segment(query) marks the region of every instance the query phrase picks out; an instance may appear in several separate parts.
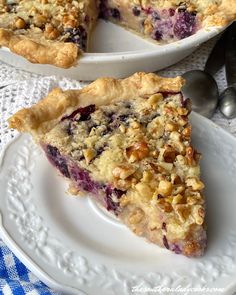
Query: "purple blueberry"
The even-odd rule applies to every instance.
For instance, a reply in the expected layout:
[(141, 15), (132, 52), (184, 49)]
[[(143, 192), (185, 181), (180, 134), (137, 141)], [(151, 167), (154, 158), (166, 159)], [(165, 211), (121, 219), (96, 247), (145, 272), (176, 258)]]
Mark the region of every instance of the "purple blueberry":
[(66, 159), (62, 156), (57, 148), (50, 145), (47, 145), (46, 150), (46, 154), (50, 162), (57, 168), (58, 168), (61, 173), (66, 177), (70, 178), (70, 174), (68, 168)]
[(175, 9), (171, 8), (169, 10), (169, 14), (171, 17), (175, 15)]
[(151, 15), (153, 20), (156, 21), (161, 19), (159, 13), (157, 11), (153, 11)]
[(184, 99), (182, 95), (181, 97), (181, 101), (182, 107), (186, 108), (189, 112), (190, 113), (192, 109), (192, 103), (190, 98), (188, 98)]
[(132, 12), (134, 16), (139, 16), (141, 13), (141, 9), (139, 9), (139, 8), (135, 6), (134, 8), (133, 6)]
[(102, 0), (100, 1), (99, 10), (99, 17), (101, 18), (108, 19), (109, 17), (109, 11), (107, 3), (107, 0)]
[(76, 115), (79, 114), (80, 114), (80, 117), (78, 121), (85, 121), (90, 119), (90, 117), (91, 113), (95, 112), (95, 105), (90, 105), (85, 107), (79, 108), (76, 110), (71, 114), (62, 118), (61, 120), (63, 121), (64, 120), (69, 119), (73, 121), (75, 119), (76, 122)]
[(99, 156), (103, 153), (104, 149), (104, 146), (100, 147), (99, 147), (96, 152), (96, 156), (98, 157)]
[(87, 33), (83, 26), (79, 26), (78, 28), (66, 28), (64, 34), (67, 34), (68, 36), (65, 42), (70, 42), (74, 43), (80, 48), (83, 50), (87, 49), (86, 48), (87, 40)]
[(171, 92), (161, 92), (161, 94), (162, 94), (164, 99), (172, 95), (175, 95), (179, 93)]
[(71, 176), (76, 182), (78, 186), (78, 188), (80, 188), (85, 191), (90, 192), (95, 194), (98, 193), (99, 187), (100, 189), (100, 184), (96, 182), (91, 179), (89, 174), (86, 170), (82, 169), (75, 165), (74, 165), (70, 168), (70, 172)]
[(124, 193), (125, 192), (118, 189), (110, 187), (112, 186), (107, 186), (105, 190), (105, 199), (108, 212), (109, 211), (113, 211), (117, 216), (119, 209), (119, 200), (120, 198)]
[(185, 11), (183, 12), (179, 12), (177, 15), (175, 24), (173, 30), (175, 35), (178, 39), (182, 39), (188, 37), (194, 33), (195, 32), (196, 22), (196, 17), (195, 15), (188, 12), (189, 11)]
[(157, 195), (157, 200), (165, 198), (164, 197), (164, 196), (160, 194)]
[(153, 39), (154, 39), (158, 41), (160, 41), (162, 39), (163, 35), (161, 31), (157, 29), (156, 29), (153, 34)]
[(170, 250), (176, 253), (177, 254), (181, 254), (182, 252), (180, 248), (177, 244), (173, 244), (172, 246), (171, 244)]
[(164, 234), (163, 239), (163, 244), (167, 250), (168, 248), (169, 250), (169, 245), (166, 237)]
[(115, 8), (111, 8), (110, 11), (110, 15), (114, 18), (118, 20), (120, 20), (121, 17), (120, 12), (119, 10)]
[(73, 130), (71, 126), (71, 121), (68, 126), (66, 128), (66, 132), (69, 136), (73, 135)]
[(167, 231), (166, 224), (164, 221), (162, 224), (162, 230)]
[(127, 119), (129, 115), (127, 114), (123, 114), (119, 116), (119, 120), (122, 122), (125, 122)]

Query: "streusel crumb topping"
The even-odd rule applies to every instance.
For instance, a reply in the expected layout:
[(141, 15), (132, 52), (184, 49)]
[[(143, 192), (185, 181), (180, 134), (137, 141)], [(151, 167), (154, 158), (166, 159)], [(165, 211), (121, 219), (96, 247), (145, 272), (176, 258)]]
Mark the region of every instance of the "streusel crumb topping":
[(0, 4), (0, 27), (14, 31), (18, 35), (28, 35), (35, 39), (41, 39), (41, 42), (53, 40), (65, 42), (71, 42), (77, 44), (81, 49), (85, 50), (87, 46), (87, 35), (92, 22), (96, 21), (97, 15), (97, 7), (95, 1), (73, 0), (37, 0), (33, 1), (25, 0), (19, 0), (12, 3), (13, 2), (2, 1)]
[(138, 224), (145, 215), (151, 216), (149, 226), (153, 229), (159, 225), (155, 223), (157, 211), (163, 212), (173, 219), (169, 232), (174, 231), (177, 238), (184, 237), (183, 222), (186, 227), (192, 224), (202, 225), (204, 218), (204, 200), (200, 191), (205, 187), (199, 178), (199, 168), (198, 163), (200, 156), (190, 145), (191, 128), (188, 122), (189, 106), (187, 101), (183, 102), (182, 94), (162, 93), (157, 93), (148, 97), (117, 102), (113, 104), (96, 108), (94, 104), (84, 108), (78, 112), (63, 118), (59, 124), (46, 135), (46, 140), (48, 144), (59, 147), (62, 154), (69, 156), (80, 167), (88, 171), (93, 180), (102, 183), (107, 183), (124, 192), (120, 200), (121, 208), (133, 203), (140, 209), (131, 213), (130, 219), (131, 224)]

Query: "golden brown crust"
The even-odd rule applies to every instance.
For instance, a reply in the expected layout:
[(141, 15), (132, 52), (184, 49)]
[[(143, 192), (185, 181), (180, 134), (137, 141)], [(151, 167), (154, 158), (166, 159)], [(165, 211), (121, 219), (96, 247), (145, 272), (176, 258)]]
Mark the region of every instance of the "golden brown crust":
[(66, 43), (60, 42), (48, 42), (43, 44), (36, 41), (26, 36), (20, 35), (15, 35), (12, 31), (0, 28), (0, 46), (4, 46), (9, 48), (13, 52), (24, 57), (33, 63), (47, 64), (51, 64), (63, 68), (68, 68), (72, 66), (76, 63), (78, 57), (81, 53), (76, 45), (70, 42)]
[(171, 78), (164, 78), (151, 73), (148, 74), (141, 72), (133, 75), (125, 79), (101, 78), (95, 81), (86, 87), (80, 90), (75, 90), (63, 91), (60, 89), (55, 89), (46, 97), (30, 108), (21, 110), (19, 111), (9, 119), (9, 126), (22, 132), (30, 132), (38, 136), (47, 132), (64, 116), (70, 113), (77, 108), (92, 104), (99, 105), (105, 105), (118, 100), (123, 100), (138, 97), (145, 97), (158, 92), (179, 92), (185, 81), (181, 77)]

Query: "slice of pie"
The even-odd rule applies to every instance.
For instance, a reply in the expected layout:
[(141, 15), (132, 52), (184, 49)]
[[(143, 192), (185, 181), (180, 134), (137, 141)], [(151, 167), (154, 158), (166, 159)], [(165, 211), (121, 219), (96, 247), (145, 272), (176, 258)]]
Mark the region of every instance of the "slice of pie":
[(43, 149), (48, 159), (70, 183), (70, 191), (75, 194), (85, 194), (90, 193), (101, 205), (114, 214), (135, 233), (162, 247), (187, 256), (197, 256), (202, 255), (206, 245), (205, 218), (205, 201), (202, 192), (204, 186), (199, 177), (200, 173), (199, 163), (200, 155), (190, 144), (191, 127), (188, 118), (190, 111), (189, 101), (184, 99), (180, 91), (184, 82), (181, 77), (171, 78), (164, 78), (153, 74), (137, 73), (130, 77), (122, 80), (107, 78), (99, 79), (81, 90), (63, 91), (59, 89), (55, 89), (45, 98), (30, 108), (19, 111), (9, 119), (10, 127), (17, 129), (22, 132), (29, 132)]
[(77, 0), (70, 1), (65, 0), (0, 0), (0, 46), (5, 46), (15, 53), (23, 56), (33, 63), (50, 64), (64, 68), (68, 68), (74, 65), (82, 52), (86, 51), (88, 46), (90, 35), (99, 15), (103, 18), (129, 29), (143, 37), (153, 40), (161, 44), (178, 40), (188, 37), (196, 32), (202, 27), (217, 26), (223, 26), (236, 18), (236, 5), (235, 0), (189, 0), (185, 1), (173, 0)]
[(63, 68), (67, 68), (75, 64), (79, 55), (87, 49), (91, 32), (97, 20), (98, 14), (98, 4), (96, 0), (78, 0), (74, 1), (60, 0), (16, 0), (10, 1), (4, 0), (0, 0), (0, 46), (5, 46), (15, 53), (23, 56), (33, 63), (48, 64), (52, 64)]

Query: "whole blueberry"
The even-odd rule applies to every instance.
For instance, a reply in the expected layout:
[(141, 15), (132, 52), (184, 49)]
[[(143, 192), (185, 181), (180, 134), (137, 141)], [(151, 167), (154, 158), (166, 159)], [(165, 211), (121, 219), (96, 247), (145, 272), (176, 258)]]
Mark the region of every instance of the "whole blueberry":
[(120, 15), (120, 11), (119, 10), (115, 8), (111, 8), (110, 11), (111, 16), (116, 19), (120, 20), (121, 16)]
[(163, 36), (161, 31), (157, 29), (156, 29), (153, 34), (153, 39), (157, 40), (158, 41), (162, 39), (162, 35)]
[(182, 39), (188, 37), (194, 33), (195, 32), (196, 22), (196, 17), (195, 15), (188, 12), (189, 11), (185, 11), (183, 12), (179, 12), (177, 15), (175, 24), (173, 30), (175, 35), (178, 39)]
[(137, 6), (133, 7), (132, 12), (134, 16), (139, 16), (141, 14), (141, 10), (137, 7), (135, 7)]

